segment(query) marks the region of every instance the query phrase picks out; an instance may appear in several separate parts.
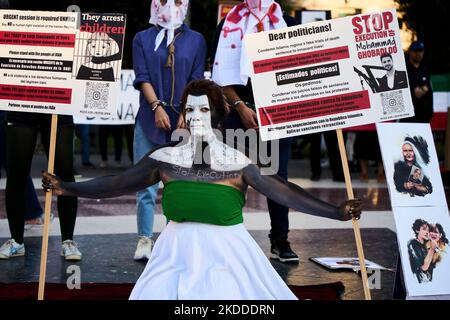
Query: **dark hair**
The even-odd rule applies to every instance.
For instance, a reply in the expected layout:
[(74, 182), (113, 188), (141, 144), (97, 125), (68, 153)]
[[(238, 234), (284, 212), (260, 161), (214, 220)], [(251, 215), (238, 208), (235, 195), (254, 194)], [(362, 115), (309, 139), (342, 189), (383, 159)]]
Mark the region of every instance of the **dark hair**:
[(224, 97), (223, 92), (221, 87), (213, 81), (209, 80), (201, 79), (203, 80), (194, 80), (189, 83), (185, 88), (182, 95), (181, 102), (181, 109), (184, 118), (185, 116), (185, 108), (188, 95), (198, 96), (207, 95), (211, 110), (211, 122), (212, 128), (223, 128), (223, 123), (225, 116), (227, 113), (226, 103)]
[(392, 58), (390, 59), (393, 60), (392, 55), (387, 53), (384, 54), (380, 56), (380, 61), (384, 60), (383, 59), (383, 58), (388, 57)]
[(422, 219), (416, 219), (414, 223), (413, 224), (412, 229), (414, 232), (416, 236), (417, 236), (420, 230), (420, 228), (424, 225), (428, 225), (426, 226), (430, 227), (429, 223), (426, 221)]
[(441, 224), (437, 223), (435, 224), (430, 226), (430, 231), (436, 231), (441, 234), (440, 242), (441, 240), (443, 243), (448, 244), (449, 242), (449, 241), (446, 237), (446, 236), (445, 232)]

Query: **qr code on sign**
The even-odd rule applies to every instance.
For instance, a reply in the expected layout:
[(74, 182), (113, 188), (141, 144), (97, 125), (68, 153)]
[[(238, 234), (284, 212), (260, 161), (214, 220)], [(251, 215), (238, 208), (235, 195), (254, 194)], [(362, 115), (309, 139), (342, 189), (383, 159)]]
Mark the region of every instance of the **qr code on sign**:
[(107, 109), (108, 105), (109, 89), (110, 86), (109, 83), (87, 82), (86, 87), (85, 98), (84, 109)]
[(387, 92), (381, 93), (381, 101), (383, 109), (383, 114), (386, 115), (401, 113), (405, 111), (405, 107), (403, 98), (402, 91), (390, 91), (392, 92)]

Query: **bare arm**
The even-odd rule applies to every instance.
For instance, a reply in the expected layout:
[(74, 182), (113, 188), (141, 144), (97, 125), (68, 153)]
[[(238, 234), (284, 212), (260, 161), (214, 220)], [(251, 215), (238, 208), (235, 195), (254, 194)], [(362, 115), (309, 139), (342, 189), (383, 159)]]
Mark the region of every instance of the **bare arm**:
[[(168, 115), (162, 106), (159, 106), (155, 111), (155, 124), (158, 128), (166, 130), (170, 130), (171, 128), (170, 119)], [(152, 85), (148, 82), (144, 82), (140, 84), (140, 88), (145, 98), (150, 105), (151, 108), (153, 108), (158, 100), (156, 94)], [(151, 125), (153, 124), (148, 124)]]
[(437, 246), (436, 241), (435, 243), (432, 239), (431, 241), (431, 245), (429, 249), (428, 250), (427, 255), (424, 260), (423, 265), (422, 263), (421, 269), (426, 272), (429, 269), (435, 253), (435, 249)]
[(249, 165), (244, 169), (243, 176), (245, 182), (269, 198), (281, 204), (301, 212), (316, 216), (324, 217), (336, 220), (347, 221), (353, 217), (359, 219), (361, 212), (361, 201), (357, 199), (345, 201), (339, 206), (332, 205), (312, 196), (300, 187), (283, 179), (276, 175), (260, 175), (260, 169), (255, 165)]
[(97, 199), (114, 197), (129, 193), (135, 192), (143, 189), (160, 181), (158, 166), (158, 161), (146, 156), (139, 163), (127, 170), (117, 175), (105, 176), (92, 179), (88, 181), (79, 183), (71, 182), (62, 182), (57, 176), (51, 175), (47, 172), (43, 172), (42, 184), (45, 191), (49, 191), (51, 188), (56, 195), (73, 196), (78, 196), (88, 198), (93, 198)]

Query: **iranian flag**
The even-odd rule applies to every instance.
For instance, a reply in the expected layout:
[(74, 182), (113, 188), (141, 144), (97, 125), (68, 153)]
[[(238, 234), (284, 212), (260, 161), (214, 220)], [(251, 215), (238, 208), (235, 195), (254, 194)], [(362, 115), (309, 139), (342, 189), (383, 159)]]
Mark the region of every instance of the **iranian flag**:
[(431, 80), (433, 88), (433, 103), (434, 115), (432, 121), (431, 126), (433, 130), (446, 130), (447, 111), (450, 106), (450, 74), (444, 74), (442, 75), (432, 75)]

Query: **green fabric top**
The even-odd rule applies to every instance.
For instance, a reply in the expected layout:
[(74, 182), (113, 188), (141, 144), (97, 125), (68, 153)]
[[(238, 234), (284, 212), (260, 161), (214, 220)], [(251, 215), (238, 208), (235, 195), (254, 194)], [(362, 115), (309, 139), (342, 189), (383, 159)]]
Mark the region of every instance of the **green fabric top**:
[(162, 206), (164, 214), (168, 219), (177, 222), (181, 222), (188, 221), (227, 226), (239, 224), (243, 222), (242, 208), (245, 204), (245, 197), (243, 193), (236, 189), (230, 186), (205, 182), (181, 180), (174, 180), (165, 184), (163, 192), (162, 202)]

